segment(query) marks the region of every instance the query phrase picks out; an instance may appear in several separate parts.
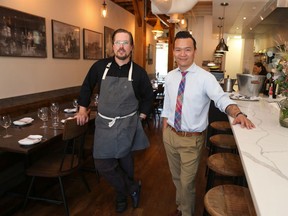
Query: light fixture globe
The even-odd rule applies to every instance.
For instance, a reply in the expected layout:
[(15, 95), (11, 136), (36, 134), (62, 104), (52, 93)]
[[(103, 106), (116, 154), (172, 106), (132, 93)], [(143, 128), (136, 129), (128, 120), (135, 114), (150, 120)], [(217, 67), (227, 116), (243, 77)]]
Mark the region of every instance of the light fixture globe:
[[(218, 44), (216, 48), (216, 52), (224, 52), (228, 51), (228, 47), (225, 42), (223, 37), (224, 33), (224, 26), (225, 22), (224, 24), (225, 14), (225, 7), (229, 5), (227, 2), (223, 2), (219, 5), (223, 6), (223, 17), (219, 17), (220, 21), (221, 21), (221, 25), (219, 26), (218, 26), (220, 30), (219, 38), (220, 38), (219, 44)], [(222, 26), (223, 28), (221, 32), (221, 30)]]
[(224, 39), (225, 38), (221, 38), (219, 43), (216, 48), (216, 52), (224, 52), (228, 51), (228, 47), (225, 42)]
[(164, 31), (161, 25), (160, 20), (159, 18), (158, 18), (155, 25), (152, 30), (152, 33), (158, 37), (162, 35)]

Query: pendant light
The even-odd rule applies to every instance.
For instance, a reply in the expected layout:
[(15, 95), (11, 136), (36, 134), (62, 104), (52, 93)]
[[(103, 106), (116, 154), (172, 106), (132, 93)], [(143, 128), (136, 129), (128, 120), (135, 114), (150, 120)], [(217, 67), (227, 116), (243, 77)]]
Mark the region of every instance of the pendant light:
[(164, 31), (161, 25), (160, 20), (158, 17), (155, 25), (152, 30), (152, 33), (157, 37), (163, 36), (162, 35)]
[(102, 5), (102, 9), (101, 13), (104, 18), (107, 16), (107, 5), (105, 1), (106, 0), (104, 0)]
[[(220, 32), (220, 39), (219, 43), (216, 48), (216, 51), (219, 52), (223, 52), (228, 51), (228, 47), (225, 42), (223, 37), (224, 33), (224, 27), (225, 11), (225, 7), (229, 5), (227, 2), (223, 2), (222, 1), (221, 6), (223, 6), (223, 17), (221, 18), (222, 20), (222, 26), (221, 26), (223, 29), (221, 34)], [(219, 18), (220, 20), (220, 17)]]

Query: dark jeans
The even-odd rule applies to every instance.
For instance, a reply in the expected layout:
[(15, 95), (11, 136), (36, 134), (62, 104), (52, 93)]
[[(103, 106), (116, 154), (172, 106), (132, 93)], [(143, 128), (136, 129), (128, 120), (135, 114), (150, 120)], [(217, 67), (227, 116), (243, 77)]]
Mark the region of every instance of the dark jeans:
[(128, 155), (122, 158), (117, 159), (113, 158), (105, 159), (94, 159), (95, 168), (97, 169), (101, 176), (102, 176), (115, 188), (118, 197), (121, 196), (123, 197), (127, 195), (132, 193), (137, 190), (138, 184), (134, 182), (134, 162), (132, 153), (130, 152)]

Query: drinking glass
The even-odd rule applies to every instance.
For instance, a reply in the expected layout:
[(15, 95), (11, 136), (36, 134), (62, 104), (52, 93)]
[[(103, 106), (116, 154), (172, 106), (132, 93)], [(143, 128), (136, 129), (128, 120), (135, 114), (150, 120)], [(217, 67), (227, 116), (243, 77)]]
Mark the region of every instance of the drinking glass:
[(39, 108), (38, 111), (38, 117), (43, 121), (43, 125), (39, 128), (47, 128), (47, 124), (46, 123), (48, 120), (48, 114), (49, 112), (48, 107), (41, 107), (43, 108)]
[(6, 130), (6, 135), (3, 136), (3, 138), (7, 138), (12, 136), (13, 135), (9, 135), (7, 130), (8, 128), (11, 124), (11, 119), (9, 115), (3, 115), (2, 117), (1, 115), (0, 122), (1, 126), (5, 128)]
[(59, 124), (59, 115), (58, 117), (59, 104), (54, 102), (55, 103), (51, 103), (50, 108), (51, 112), (52, 124), (53, 128), (56, 128)]
[(59, 104), (55, 102), (53, 102), (52, 104), (51, 102), (50, 108), (51, 112), (55, 114), (58, 113), (59, 109)]
[(78, 100), (77, 99), (73, 99), (73, 107), (77, 108), (76, 109), (77, 112), (78, 104)]

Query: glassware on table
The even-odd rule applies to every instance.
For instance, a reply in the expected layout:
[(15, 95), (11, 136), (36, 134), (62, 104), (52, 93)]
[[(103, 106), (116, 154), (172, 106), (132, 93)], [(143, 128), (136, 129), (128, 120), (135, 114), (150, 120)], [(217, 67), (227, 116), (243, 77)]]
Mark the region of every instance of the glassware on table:
[(47, 127), (48, 116), (49, 112), (48, 107), (41, 107), (43, 108), (39, 108), (38, 111), (38, 117), (43, 121), (43, 125), (39, 128), (47, 128), (48, 126)]
[(6, 135), (3, 136), (3, 138), (8, 138), (12, 136), (13, 135), (9, 135), (8, 132), (8, 127), (10, 127), (11, 123), (11, 119), (9, 115), (3, 115), (2, 117), (1, 115), (0, 122), (1, 126), (5, 128), (6, 130)]
[(52, 104), (51, 102), (50, 108), (51, 112), (52, 124), (53, 128), (56, 128), (59, 124), (59, 118), (58, 114), (59, 108), (59, 104), (54, 102)]
[(73, 99), (73, 107), (76, 108), (76, 112), (78, 109), (78, 100), (77, 99)]
[(55, 102), (53, 102), (52, 104), (51, 102), (50, 109), (52, 113), (58, 113), (59, 109), (59, 104)]

